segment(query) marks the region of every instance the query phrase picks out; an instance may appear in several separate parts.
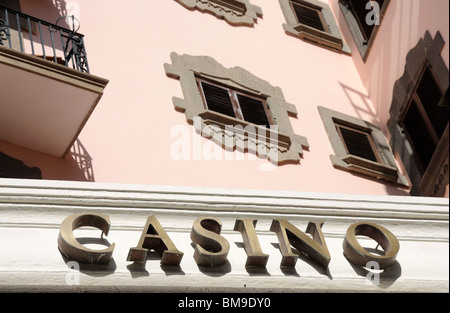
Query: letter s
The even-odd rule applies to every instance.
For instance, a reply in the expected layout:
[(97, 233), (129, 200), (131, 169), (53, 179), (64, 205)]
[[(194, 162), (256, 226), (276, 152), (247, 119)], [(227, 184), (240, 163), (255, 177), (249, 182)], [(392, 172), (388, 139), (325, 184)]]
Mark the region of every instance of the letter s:
[(220, 220), (215, 218), (200, 218), (195, 220), (192, 229), (190, 237), (191, 239), (196, 245), (194, 256), (197, 265), (202, 266), (211, 267), (223, 265), (227, 261), (227, 257), (230, 247), (229, 243), (225, 238), (220, 235), (222, 224)]

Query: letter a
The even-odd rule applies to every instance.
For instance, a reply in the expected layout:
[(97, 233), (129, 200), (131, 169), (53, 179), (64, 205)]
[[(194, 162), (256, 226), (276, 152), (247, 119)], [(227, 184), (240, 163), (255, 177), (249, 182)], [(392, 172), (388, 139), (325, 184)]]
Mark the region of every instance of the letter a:
[(366, 5), (366, 10), (371, 10), (366, 16), (366, 21), (367, 25), (371, 26), (376, 25), (380, 25), (380, 7), (378, 2), (376, 1), (368, 1)]
[(130, 249), (128, 256), (127, 261), (145, 262), (148, 251), (153, 249), (159, 254), (161, 255), (161, 265), (169, 265), (178, 266), (180, 263), (184, 254), (177, 249), (155, 216), (153, 215), (148, 218), (137, 247)]

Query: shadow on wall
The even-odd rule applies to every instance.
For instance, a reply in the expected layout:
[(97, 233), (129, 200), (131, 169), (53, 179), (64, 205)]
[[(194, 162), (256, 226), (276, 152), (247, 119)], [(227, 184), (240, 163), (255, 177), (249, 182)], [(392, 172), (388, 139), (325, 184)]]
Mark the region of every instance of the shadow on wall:
[[(374, 124), (379, 124), (379, 119), (377, 114), (375, 110), (370, 101), (369, 95), (364, 94), (359, 91), (354, 89), (351, 87), (346, 85), (339, 81), (339, 84), (343, 90), (345, 94), (349, 100), (349, 102), (354, 108), (358, 118), (362, 119)], [(370, 119), (367, 118), (370, 117)]]
[(71, 148), (68, 154), (63, 158), (41, 153), (23, 148), (15, 145), (0, 141), (0, 178), (36, 179), (93, 182), (95, 181), (92, 158), (78, 138)]
[[(43, 20), (45, 20), (50, 23), (55, 24), (61, 17), (69, 15), (73, 15), (78, 6), (78, 1), (62, 0), (26, 0), (22, 5), (23, 13), (28, 14), (27, 9), (33, 7), (33, 12), (35, 8), (39, 8), (39, 12), (45, 12), (45, 15), (41, 16)], [(70, 28), (65, 19), (61, 19), (58, 23), (59, 26), (66, 28)]]
[(85, 180), (89, 182), (94, 182), (95, 180), (92, 161), (91, 157), (78, 138), (74, 143), (68, 155), (73, 159), (78, 167), (80, 174), (84, 176)]

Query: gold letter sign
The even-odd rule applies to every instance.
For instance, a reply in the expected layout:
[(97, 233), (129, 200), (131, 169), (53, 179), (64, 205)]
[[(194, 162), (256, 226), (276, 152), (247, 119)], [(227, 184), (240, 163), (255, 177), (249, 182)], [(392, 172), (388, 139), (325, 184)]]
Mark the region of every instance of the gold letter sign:
[(312, 260), (324, 268), (328, 268), (331, 257), (324, 238), (321, 228), (323, 224), (319, 225), (318, 223), (309, 223), (307, 227), (306, 232), (312, 235), (313, 240), (285, 219), (281, 220), (273, 220), (270, 230), (277, 233), (278, 238), (282, 255), (281, 267), (294, 267), (299, 256), (291, 251), (290, 245), (291, 245), (301, 252), (303, 252)]
[(211, 218), (200, 218), (196, 220), (195, 219), (190, 236), (192, 241), (196, 244), (194, 255), (194, 259), (199, 266), (211, 267), (223, 265), (227, 261), (227, 257), (230, 247), (229, 243), (224, 237), (220, 236), (222, 225), (219, 219)]
[(236, 219), (234, 230), (241, 232), (244, 242), (244, 247), (248, 257), (247, 256), (246, 267), (266, 267), (269, 257), (269, 255), (263, 254), (260, 245), (258, 238), (256, 234), (255, 227), (258, 220), (248, 219)]
[(75, 261), (80, 263), (102, 265), (107, 264), (110, 262), (115, 245), (114, 243), (106, 249), (102, 250), (95, 250), (87, 248), (78, 242), (73, 233), (74, 230), (81, 227), (86, 226), (94, 227), (102, 230), (102, 234), (108, 235), (110, 227), (110, 220), (107, 215), (95, 214), (75, 214), (66, 218), (62, 223), (60, 227), (60, 232), (58, 238), (58, 246), (61, 253), (68, 257), (71, 261)]
[(137, 247), (129, 249), (127, 261), (134, 261), (143, 262), (146, 260), (147, 252), (152, 249), (156, 251), (161, 256), (161, 265), (169, 265), (178, 266), (180, 263), (184, 254), (177, 249), (155, 216), (153, 215), (148, 218)]
[[(385, 228), (376, 224), (370, 223), (356, 223), (349, 227), (343, 244), (344, 254), (349, 260), (358, 265), (365, 267), (368, 263), (373, 261), (378, 263), (380, 269), (384, 269), (392, 265), (395, 261), (400, 248), (399, 242), (395, 235)], [(384, 249), (385, 255), (380, 256), (370, 253), (360, 245), (356, 237), (359, 235), (366, 236), (373, 239)]]

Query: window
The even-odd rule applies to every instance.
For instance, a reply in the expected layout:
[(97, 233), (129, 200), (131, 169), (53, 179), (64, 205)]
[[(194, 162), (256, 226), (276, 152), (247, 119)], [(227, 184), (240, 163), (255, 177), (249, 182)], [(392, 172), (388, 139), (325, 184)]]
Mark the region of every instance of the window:
[(449, 111), (448, 107), (438, 105), (443, 95), (441, 88), (435, 78), (432, 68), (428, 64), (422, 74), (419, 84), (414, 92), (410, 103), (401, 122), (401, 124), (405, 130), (408, 138), (413, 148), (420, 167), (420, 172), (423, 175), (428, 167), (445, 130), (449, 120)]
[[(184, 113), (188, 122), (193, 124), (195, 118), (200, 118), (203, 124), (217, 126), (221, 132), (220, 138), (229, 136), (227, 128), (240, 127), (245, 129), (246, 139), (251, 139), (252, 131), (265, 136), (265, 142), (258, 142), (259, 145), (264, 145), (263, 150), (276, 147), (277, 153), (276, 160), (269, 158), (271, 162), (280, 165), (288, 163), (299, 163), (304, 150), (309, 148), (308, 140), (302, 136), (295, 134), (290, 121), (290, 117), (298, 115), (296, 107), (286, 102), (280, 87), (275, 87), (240, 67), (226, 68), (211, 57), (182, 55), (171, 53), (172, 64), (165, 64), (166, 74), (170, 77), (180, 80), (183, 91), (184, 99), (174, 98), (173, 102), (176, 110)], [(226, 148), (236, 148), (236, 139), (230, 141), (220, 142)]]
[(331, 49), (350, 54), (350, 49), (344, 42), (341, 34), (329, 5), (323, 2), (315, 0), (279, 0), (286, 22), (283, 26), (287, 34), (294, 36), (306, 41)]
[(198, 85), (204, 100), (205, 109), (214, 111), (235, 118), (252, 123), (256, 125), (261, 125), (270, 128), (270, 126), (275, 124), (273, 121), (269, 122), (270, 111), (268, 109), (266, 99), (235, 90), (226, 86), (222, 86), (199, 79), (198, 80)]
[(23, 179), (42, 179), (41, 169), (34, 167), (32, 168), (27, 166), (20, 160), (15, 159), (1, 152), (0, 153), (0, 178)]
[(198, 9), (199, 11), (211, 13), (219, 18), (222, 18), (232, 25), (237, 26), (252, 26), (257, 22), (258, 17), (262, 17), (262, 11), (260, 7), (253, 5), (249, 2), (251, 0), (175, 0), (184, 6), (190, 9)]
[(373, 124), (323, 107), (319, 107), (319, 111), (324, 124), (335, 154), (331, 156), (332, 163), (337, 168), (364, 175), (373, 178), (393, 183), (402, 186), (408, 186), (408, 182), (406, 178), (400, 174), (397, 168), (396, 162), (385, 137), (380, 128)]
[(434, 38), (426, 31), (425, 36), (407, 55), (404, 75), (395, 82), (393, 93), (393, 98), (390, 109), (390, 118), (387, 124), (391, 137), (391, 145), (394, 152), (398, 154), (402, 161), (412, 183), (411, 195), (418, 196), (435, 196), (440, 197), (444, 195), (446, 187), (449, 183), (449, 110), (444, 90), (449, 86), (449, 74), (448, 69), (440, 54), (445, 43), (439, 31)]
[(380, 158), (377, 153), (375, 149), (375, 145), (370, 131), (361, 130), (343, 125), (338, 122), (335, 122), (336, 127), (339, 134), (345, 146), (346, 150), (349, 155), (353, 155), (375, 162), (380, 162)]
[(298, 24), (303, 24), (314, 28), (319, 30), (328, 32), (328, 28), (325, 21), (322, 13), (321, 8), (317, 8), (313, 7), (291, 0), (290, 3), (295, 14), (297, 18)]
[(349, 27), (358, 49), (362, 57), (364, 62), (366, 61), (370, 50), (372, 46), (381, 23), (389, 4), (390, 0), (376, 0), (372, 1), (366, 0), (339, 0), (339, 4), (344, 17)]

